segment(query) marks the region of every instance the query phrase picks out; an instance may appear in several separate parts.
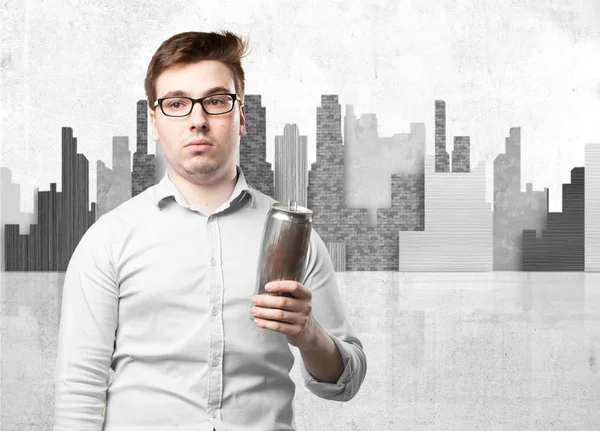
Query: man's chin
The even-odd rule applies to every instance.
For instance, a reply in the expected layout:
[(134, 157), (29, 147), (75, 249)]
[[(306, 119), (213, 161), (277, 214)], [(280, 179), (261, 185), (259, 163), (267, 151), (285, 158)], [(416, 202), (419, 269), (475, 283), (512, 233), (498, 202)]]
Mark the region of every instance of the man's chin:
[(205, 179), (214, 176), (219, 170), (219, 165), (215, 164), (201, 163), (193, 164), (185, 168), (185, 172), (190, 176), (194, 178), (198, 178)]

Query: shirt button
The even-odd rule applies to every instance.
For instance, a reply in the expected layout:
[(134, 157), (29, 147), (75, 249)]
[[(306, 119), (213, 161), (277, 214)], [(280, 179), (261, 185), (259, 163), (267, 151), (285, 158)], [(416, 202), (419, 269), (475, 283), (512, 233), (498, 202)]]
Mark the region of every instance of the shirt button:
[(216, 306), (213, 306), (212, 309), (212, 314), (213, 316), (217, 316), (218, 312), (218, 310)]
[(214, 358), (211, 364), (214, 367), (218, 366), (219, 361), (217, 360), (219, 359)]
[(212, 266), (216, 266), (216, 262), (217, 263), (215, 258), (213, 258), (215, 257), (211, 258), (211, 264)]
[(216, 410), (212, 410), (210, 414), (212, 418), (216, 418), (217, 416), (217, 412)]

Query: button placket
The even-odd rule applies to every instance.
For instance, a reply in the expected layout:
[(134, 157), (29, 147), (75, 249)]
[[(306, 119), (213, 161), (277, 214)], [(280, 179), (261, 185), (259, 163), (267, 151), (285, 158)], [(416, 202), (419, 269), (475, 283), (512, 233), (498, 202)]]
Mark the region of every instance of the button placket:
[(208, 216), (206, 228), (207, 232), (209, 255), (210, 255), (209, 266), (211, 284), (210, 285), (209, 297), (210, 305), (209, 311), (213, 317), (210, 321), (210, 334), (208, 382), (208, 392), (209, 394), (207, 407), (212, 417), (217, 417), (217, 411), (220, 406), (222, 387), (222, 366), (221, 356), (223, 339), (222, 341), (223, 330), (221, 319), (216, 318), (219, 311), (217, 304), (222, 304), (222, 279), (220, 271), (219, 262), (220, 250), (221, 246), (219, 240), (218, 226), (215, 215)]

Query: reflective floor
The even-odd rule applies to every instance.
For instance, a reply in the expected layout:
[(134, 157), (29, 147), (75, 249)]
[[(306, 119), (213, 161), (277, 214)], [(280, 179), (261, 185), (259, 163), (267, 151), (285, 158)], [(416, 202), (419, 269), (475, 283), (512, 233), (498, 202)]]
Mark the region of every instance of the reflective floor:
[[(598, 358), (600, 351), (600, 273), (433, 273), (350, 272), (338, 274), (339, 285), (350, 319), (363, 343), (368, 359), (367, 377), (358, 395), (348, 403), (331, 402), (317, 398), (304, 388), (297, 363), (291, 375), (297, 384), (295, 407), (298, 431), (328, 430), (598, 430), (600, 422), (600, 381)], [(53, 408), (53, 378), (63, 273), (2, 273), (1, 408), (2, 430), (51, 430)]]

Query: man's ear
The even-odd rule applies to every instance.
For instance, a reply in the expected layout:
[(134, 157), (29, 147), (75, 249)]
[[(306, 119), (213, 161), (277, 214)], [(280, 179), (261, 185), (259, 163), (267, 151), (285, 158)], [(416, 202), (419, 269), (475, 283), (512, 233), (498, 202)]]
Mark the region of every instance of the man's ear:
[(240, 104), (240, 128), (239, 135), (242, 136), (246, 135), (247, 131), (246, 130), (246, 123), (245, 110), (245, 106), (242, 104)]
[(158, 130), (156, 126), (156, 119), (155, 114), (156, 116), (156, 111), (152, 109), (149, 109), (150, 122), (151, 126), (152, 138), (153, 141), (157, 142), (160, 140)]

